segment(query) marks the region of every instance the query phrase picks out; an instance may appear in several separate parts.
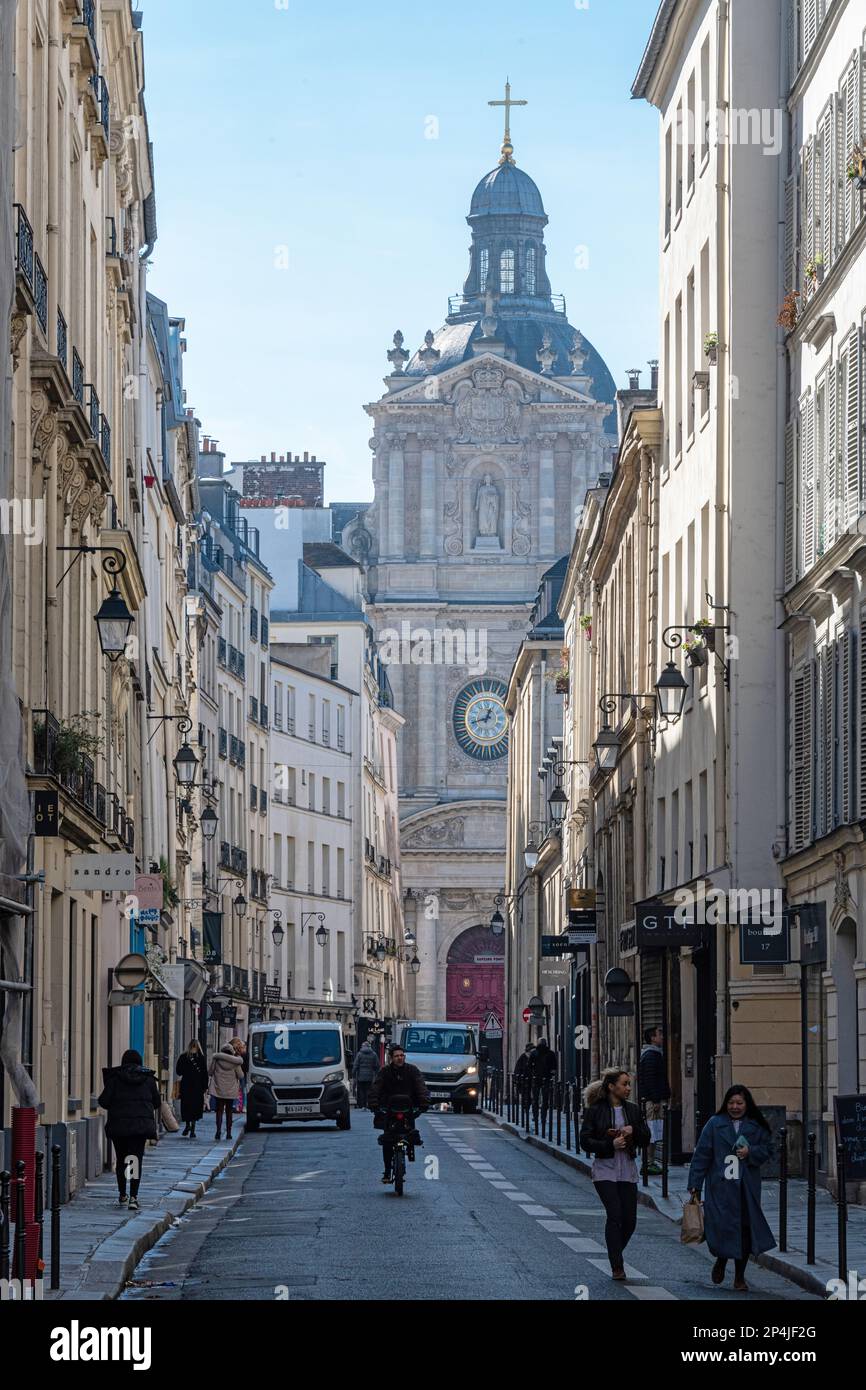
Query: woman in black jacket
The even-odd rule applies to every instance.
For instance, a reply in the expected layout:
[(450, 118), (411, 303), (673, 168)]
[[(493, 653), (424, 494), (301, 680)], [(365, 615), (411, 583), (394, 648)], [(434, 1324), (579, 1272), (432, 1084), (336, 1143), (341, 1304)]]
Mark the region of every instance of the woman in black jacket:
[(202, 1049), (197, 1040), (193, 1039), (185, 1053), (181, 1054), (176, 1065), (176, 1073), (180, 1080), (180, 1093), (181, 1117), (185, 1124), (182, 1137), (196, 1138), (195, 1129), (197, 1121), (202, 1118), (204, 1107), (204, 1096), (208, 1087), (208, 1076), (207, 1067)]
[(580, 1147), (593, 1156), (592, 1179), (607, 1214), (605, 1237), (613, 1279), (621, 1281), (626, 1278), (623, 1265), (624, 1250), (636, 1227), (638, 1170), (635, 1159), (637, 1152), (650, 1142), (649, 1130), (638, 1106), (630, 1102), (631, 1079), (628, 1073), (618, 1068), (607, 1068), (598, 1081), (590, 1084), (584, 1092), (584, 1113), (580, 1136)]
[[(143, 1067), (141, 1054), (131, 1049), (124, 1052), (119, 1067), (103, 1069), (104, 1087), (97, 1104), (107, 1111), (106, 1133), (112, 1142), (116, 1157), (116, 1171), (120, 1205), (127, 1205), (132, 1212), (139, 1209), (138, 1195), (144, 1150), (147, 1140), (157, 1138), (155, 1114), (161, 1102), (154, 1072)], [(127, 1199), (127, 1180), (129, 1180), (129, 1195)]]

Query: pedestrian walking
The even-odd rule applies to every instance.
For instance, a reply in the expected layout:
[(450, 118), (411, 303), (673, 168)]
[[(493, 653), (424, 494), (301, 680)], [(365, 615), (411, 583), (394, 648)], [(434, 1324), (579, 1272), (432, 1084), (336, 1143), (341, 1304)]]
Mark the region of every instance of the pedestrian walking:
[(208, 1073), (211, 1082), (210, 1089), (216, 1103), (216, 1140), (220, 1141), (222, 1116), (225, 1112), (226, 1139), (231, 1140), (232, 1123), (234, 1106), (237, 1102), (239, 1083), (243, 1068), (243, 1060), (229, 1043), (212, 1056), (208, 1069)]
[(353, 1064), (352, 1074), (356, 1088), (356, 1104), (359, 1109), (366, 1109), (370, 1086), (380, 1069), (379, 1059), (369, 1043), (365, 1041), (359, 1050)]
[(657, 1148), (663, 1139), (663, 1127), (662, 1108), (664, 1103), (670, 1099), (671, 1091), (667, 1079), (663, 1048), (664, 1036), (661, 1026), (646, 1028), (638, 1066), (638, 1091), (650, 1133), (647, 1170), (650, 1175), (658, 1175), (663, 1171), (657, 1159)]
[(533, 1121), (537, 1119), (540, 1099), (541, 1105), (541, 1127), (544, 1128), (553, 1084), (557, 1069), (557, 1055), (549, 1046), (546, 1039), (542, 1038), (537, 1042), (529, 1062), (529, 1069), (531, 1085)]
[(769, 1126), (746, 1086), (734, 1085), (729, 1088), (717, 1113), (709, 1119), (701, 1132), (689, 1169), (688, 1186), (691, 1193), (698, 1195), (704, 1190), (704, 1230), (708, 1248), (716, 1258), (711, 1274), (712, 1282), (717, 1285), (723, 1282), (728, 1258), (734, 1260), (734, 1289), (746, 1293), (745, 1270), (749, 1256), (773, 1248), (776, 1243), (761, 1208), (761, 1186), (760, 1167), (771, 1157), (772, 1143)]
[(181, 1117), (185, 1126), (181, 1137), (195, 1138), (196, 1123), (201, 1119), (204, 1111), (204, 1097), (208, 1087), (208, 1070), (203, 1051), (197, 1039), (192, 1039), (187, 1049), (178, 1059), (176, 1067), (176, 1074), (179, 1079), (177, 1097), (180, 1101)]
[(242, 1061), (242, 1072), (239, 1082), (239, 1090), (237, 1100), (238, 1110), (241, 1114), (245, 1108), (247, 1081), (249, 1070), (249, 1059), (247, 1045), (240, 1037), (236, 1036), (230, 1040), (230, 1044)]
[(133, 1211), (139, 1210), (138, 1196), (146, 1140), (156, 1138), (156, 1112), (162, 1104), (154, 1072), (143, 1067), (142, 1058), (137, 1051), (130, 1049), (124, 1052), (119, 1067), (103, 1068), (104, 1087), (96, 1103), (107, 1112), (106, 1132), (114, 1148), (119, 1204)]
[(521, 1101), (528, 1102), (531, 1072), (531, 1060), (534, 1050), (534, 1046), (531, 1041), (526, 1044), (524, 1051), (517, 1060), (514, 1070), (514, 1084)]
[(628, 1072), (615, 1067), (605, 1069), (600, 1079), (590, 1084), (584, 1092), (584, 1115), (580, 1135), (580, 1147), (593, 1157), (591, 1177), (606, 1212), (605, 1237), (613, 1280), (625, 1280), (624, 1251), (636, 1227), (638, 1172), (635, 1155), (650, 1142), (649, 1130), (638, 1106), (630, 1102), (631, 1080)]

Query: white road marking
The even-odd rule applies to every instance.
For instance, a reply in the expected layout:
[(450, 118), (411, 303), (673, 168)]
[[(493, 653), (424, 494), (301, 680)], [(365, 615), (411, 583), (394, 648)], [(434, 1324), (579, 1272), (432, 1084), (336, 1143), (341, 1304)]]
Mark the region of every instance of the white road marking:
[(495, 1170), (491, 1170), (491, 1171), (483, 1173), (483, 1176), (489, 1180), (508, 1181), (503, 1174)]
[(522, 1205), (522, 1209), (529, 1215), (537, 1218), (544, 1217), (553, 1217), (554, 1213), (549, 1209), (543, 1206), (535, 1204)]
[(542, 1220), (539, 1224), (547, 1230), (553, 1233), (560, 1234), (565, 1233), (578, 1234), (578, 1229), (574, 1227), (571, 1223), (557, 1219), (551, 1220)]
[(505, 1191), (509, 1189), (514, 1190), (514, 1184), (506, 1179), (501, 1180), (491, 1180), (491, 1186), (499, 1189)]
[(512, 1200), (522, 1202), (531, 1202), (532, 1200), (529, 1194), (524, 1193), (517, 1191), (512, 1190), (508, 1191), (505, 1191), (505, 1195)]
[(559, 1239), (570, 1248), (578, 1253), (586, 1254), (597, 1251), (602, 1251), (604, 1248), (601, 1244), (590, 1238), (586, 1237), (580, 1237), (560, 1236)]
[(677, 1296), (664, 1288), (652, 1286), (631, 1287), (627, 1286), (629, 1291), (632, 1295), (640, 1300), (649, 1301), (679, 1301)]
[[(628, 1279), (635, 1279), (644, 1280), (649, 1277), (624, 1261), (623, 1268)], [(610, 1273), (610, 1264), (608, 1260), (596, 1259), (590, 1259), (589, 1263), (594, 1264), (599, 1270)]]

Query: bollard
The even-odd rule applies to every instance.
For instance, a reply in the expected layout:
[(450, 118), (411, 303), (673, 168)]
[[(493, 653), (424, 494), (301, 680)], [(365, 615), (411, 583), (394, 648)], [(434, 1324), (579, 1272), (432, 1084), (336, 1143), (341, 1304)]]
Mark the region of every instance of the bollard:
[(10, 1239), (11, 1233), (10, 1210), (10, 1191), (11, 1175), (6, 1169), (0, 1172), (0, 1280), (8, 1280), (10, 1275)]
[(641, 1164), (641, 1183), (644, 1188), (648, 1187), (649, 1183), (648, 1164), (648, 1157), (649, 1149), (648, 1145), (644, 1145), (642, 1149)]
[(845, 1151), (844, 1143), (837, 1143), (836, 1150), (837, 1178), (837, 1219), (838, 1241), (838, 1278), (846, 1285), (848, 1280), (847, 1237), (847, 1203), (846, 1180)]
[(43, 1246), (44, 1228), (44, 1152), (38, 1148), (35, 1155), (35, 1186), (34, 1219), (38, 1224), (39, 1229), (35, 1277), (42, 1280), (44, 1273)]
[(808, 1265), (815, 1263), (816, 1173), (816, 1136), (814, 1132), (808, 1134), (807, 1165), (807, 1254), (806, 1261)]
[(566, 1147), (566, 1151), (570, 1152), (571, 1146), (571, 1097), (572, 1083), (567, 1083), (565, 1098)]
[(27, 1278), (26, 1244), (27, 1226), (25, 1205), (26, 1189), (26, 1162), (20, 1158), (16, 1165), (16, 1190), (15, 1194), (16, 1210), (16, 1226), (13, 1253), (13, 1279), (17, 1278), (23, 1282)]
[(558, 1079), (555, 1084), (556, 1108), (556, 1144), (561, 1147), (562, 1137), (562, 1103), (561, 1084)]
[(545, 1089), (547, 1130), (547, 1136), (548, 1142), (552, 1142), (553, 1134), (553, 1081), (549, 1079)]
[(664, 1102), (662, 1109), (662, 1198), (667, 1200), (668, 1196), (669, 1163), (668, 1159), (669, 1137), (669, 1106)]
[(51, 1221), (51, 1268), (50, 1289), (59, 1291), (60, 1285), (60, 1161), (61, 1151), (60, 1146), (55, 1144), (52, 1148)]
[(780, 1155), (779, 1198), (779, 1217), (778, 1248), (780, 1253), (786, 1253), (787, 1249), (788, 1171), (787, 1142), (787, 1129), (783, 1127), (779, 1129)]

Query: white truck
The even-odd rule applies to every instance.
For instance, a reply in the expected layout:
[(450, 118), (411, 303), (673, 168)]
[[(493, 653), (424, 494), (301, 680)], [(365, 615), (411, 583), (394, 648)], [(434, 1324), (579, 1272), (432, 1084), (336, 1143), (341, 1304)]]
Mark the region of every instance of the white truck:
[(341, 1025), (334, 1022), (291, 1021), (251, 1024), (249, 1031), (249, 1083), (247, 1101), (246, 1129), (252, 1133), (261, 1125), (297, 1121), (336, 1120), (337, 1129), (349, 1130), (351, 1120), (347, 1061)]
[(423, 1075), (432, 1103), (449, 1101), (455, 1113), (477, 1111), (481, 1088), (476, 1025), (464, 1023), (411, 1021), (404, 1024), (400, 1040), (406, 1052), (407, 1062), (417, 1066)]

